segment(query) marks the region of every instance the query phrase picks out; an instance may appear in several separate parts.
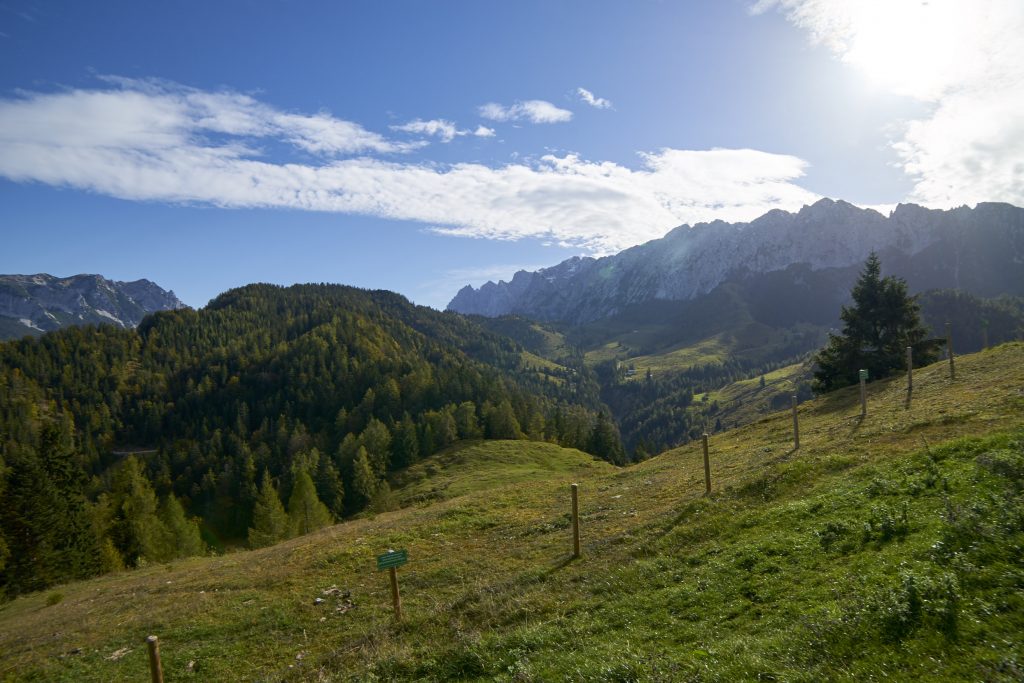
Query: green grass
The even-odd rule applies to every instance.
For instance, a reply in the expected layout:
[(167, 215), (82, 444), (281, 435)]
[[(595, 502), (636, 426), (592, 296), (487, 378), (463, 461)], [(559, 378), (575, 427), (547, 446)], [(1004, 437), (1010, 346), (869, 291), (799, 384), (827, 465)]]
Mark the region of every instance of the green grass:
[(633, 378), (643, 378), (649, 369), (655, 377), (677, 371), (684, 370), (696, 365), (700, 365), (720, 363), (729, 356), (729, 351), (732, 346), (732, 338), (727, 333), (720, 333), (687, 346), (674, 349), (654, 355), (642, 355), (629, 358), (627, 362), (635, 366), (637, 373)]
[[(942, 362), (916, 372), (912, 406), (905, 408), (902, 378), (869, 384), (869, 415), (862, 420), (855, 387), (801, 405), (801, 450), (792, 451), (788, 410), (711, 438), (713, 495), (705, 497), (699, 444), (675, 449), (631, 468), (618, 470), (562, 449), (524, 442), (470, 443), (407, 471), (396, 492), (410, 507), (349, 522), (263, 550), (176, 562), (58, 587), (64, 599), (48, 606), (46, 592), (22, 597), (0, 608), (0, 680), (135, 681), (146, 679), (145, 635), (160, 635), (167, 680), (366, 681), (378, 680), (621, 681), (1021, 680), (1024, 624), (1024, 344), (1011, 344), (958, 360), (955, 383)], [(397, 626), (392, 620), (386, 574), (375, 572), (374, 556), (390, 547), (409, 549), (409, 564), (399, 570), (406, 620)], [(583, 558), (571, 560), (567, 484), (580, 482)], [(351, 610), (332, 595), (319, 607), (312, 601), (333, 584), (351, 593)]]
[(613, 466), (590, 455), (574, 449), (567, 449), (549, 443), (514, 441), (478, 441), (460, 443), (395, 474), (391, 482), (397, 498), (403, 505), (428, 503), (476, 492), (562, 477), (569, 479), (598, 472), (612, 472)]

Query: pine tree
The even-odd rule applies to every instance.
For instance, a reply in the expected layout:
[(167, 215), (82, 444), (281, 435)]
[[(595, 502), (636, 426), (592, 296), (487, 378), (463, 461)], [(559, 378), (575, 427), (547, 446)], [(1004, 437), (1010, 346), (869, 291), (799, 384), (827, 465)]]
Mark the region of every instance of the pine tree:
[(360, 446), (353, 463), (352, 488), (352, 494), (350, 498), (354, 510), (363, 509), (378, 492), (381, 482), (374, 472), (370, 464), (368, 455), (365, 447)]
[(519, 439), (523, 437), (520, 425), (509, 400), (505, 399), (491, 409), (486, 415), (487, 429), (487, 439)]
[(249, 547), (256, 548), (270, 546), (288, 537), (289, 519), (271, 479), (269, 473), (265, 470), (254, 507), (253, 518), (253, 525), (248, 532)]
[(455, 419), (460, 439), (479, 439), (482, 434), (477, 416), (476, 407), (474, 403), (469, 400), (458, 405), (455, 412)]
[(163, 561), (185, 557), (189, 557), (203, 554), (205, 546), (201, 539), (198, 523), (196, 519), (188, 519), (183, 508), (178, 500), (173, 494), (169, 494), (162, 502), (158, 516), (164, 527), (165, 533), (163, 552), (164, 557), (158, 560)]
[(391, 456), (391, 433), (385, 424), (373, 417), (369, 422), (359, 437), (359, 441), (366, 449), (370, 463), (378, 477), (382, 477), (388, 470)]
[(10, 555), (10, 552), (4, 536), (0, 532), (0, 573), (2, 573), (6, 565), (7, 560)]
[(405, 467), (413, 463), (419, 457), (419, 443), (415, 424), (409, 414), (405, 413), (401, 421), (396, 425), (392, 442), (392, 464), (396, 469)]
[(157, 499), (154, 491), (135, 457), (129, 456), (115, 474), (111, 495), (113, 507), (113, 519), (109, 534), (111, 539), (129, 566), (137, 565), (140, 559), (157, 560), (163, 557), (162, 543), (167, 532), (157, 515)]
[(344, 487), (338, 470), (331, 458), (324, 454), (320, 454), (318, 450), (314, 448), (310, 455), (316, 455), (316, 479), (315, 483), (317, 492), (320, 499), (335, 516), (339, 516), (343, 513), (344, 493)]
[(892, 276), (881, 277), (880, 262), (876, 254), (872, 252), (851, 292), (853, 306), (842, 306), (841, 315), (843, 329), (839, 335), (829, 334), (829, 344), (816, 356), (815, 387), (818, 391), (828, 391), (857, 383), (859, 369), (867, 369), (872, 378), (886, 377), (906, 367), (905, 348), (912, 346), (914, 366), (927, 365), (937, 360), (940, 341), (926, 339), (927, 332), (920, 318), (918, 305), (915, 298), (908, 295), (906, 281)]
[(587, 451), (611, 463), (621, 465), (625, 464), (625, 455), (617, 428), (608, 416), (603, 411), (598, 413), (590, 438), (590, 442)]
[(289, 528), (292, 535), (296, 536), (305, 534), (329, 525), (334, 521), (328, 508), (318, 498), (315, 486), (308, 472), (304, 469), (300, 469), (295, 475), (294, 483), (288, 505)]

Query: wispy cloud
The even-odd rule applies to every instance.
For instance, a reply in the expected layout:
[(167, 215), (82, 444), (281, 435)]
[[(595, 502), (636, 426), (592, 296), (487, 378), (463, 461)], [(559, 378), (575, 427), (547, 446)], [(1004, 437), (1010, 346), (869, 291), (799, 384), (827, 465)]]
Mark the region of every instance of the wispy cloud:
[[(335, 118), (325, 112), (309, 115), (281, 111), (266, 105), (245, 94), (228, 91), (209, 92), (160, 81), (143, 81), (107, 77), (114, 87), (106, 90), (72, 90), (53, 93), (27, 93), (19, 98), (0, 100), (0, 143), (15, 148), (81, 149), (85, 148), (155, 150), (199, 146), (225, 153), (237, 152), (236, 147), (271, 138), (284, 141), (303, 151), (324, 156), (335, 156), (362, 153), (405, 153), (420, 147), (421, 143), (392, 141), (353, 122)], [(235, 137), (234, 143), (217, 146), (215, 139), (222, 136)]]
[(864, 73), (877, 87), (933, 105), (929, 116), (905, 123), (893, 144), (907, 173), (916, 180), (911, 199), (937, 207), (992, 200), (1024, 204), (1024, 39), (1024, 4), (1017, 0), (929, 0), (762, 0), (752, 7), (755, 13), (778, 7), (793, 24), (807, 31), (814, 42), (825, 45), (844, 62)]
[(503, 122), (508, 121), (526, 120), (535, 123), (554, 123), (571, 121), (573, 114), (570, 110), (562, 109), (547, 101), (541, 100), (529, 100), (517, 102), (507, 106), (496, 103), (487, 103), (478, 108), (479, 114), (486, 119)]
[(454, 139), (457, 135), (466, 133), (458, 130), (454, 123), (441, 119), (430, 120), (426, 121), (420, 119), (416, 119), (405, 124), (389, 126), (392, 130), (420, 134), (439, 137), (443, 142), (449, 142)]
[(584, 88), (578, 87), (576, 92), (580, 99), (587, 104), (598, 109), (607, 109), (612, 107), (612, 102), (606, 98), (597, 97), (590, 91)]
[[(409, 147), (325, 114), (310, 115), (284, 113), (239, 93), (209, 92), (149, 83), (123, 82), (117, 88), (24, 94), (0, 101), (0, 177), (72, 187), (130, 200), (198, 203), (221, 207), (273, 207), (367, 215), (420, 222), (443, 234), (496, 239), (539, 238), (550, 242), (581, 247), (593, 253), (609, 253), (661, 235), (678, 224), (714, 219), (749, 220), (772, 208), (794, 209), (817, 198), (797, 184), (806, 164), (798, 158), (746, 149), (693, 151), (666, 149), (641, 155), (636, 169), (611, 162), (589, 161), (571, 153), (493, 167), (477, 163), (444, 164), (365, 157), (365, 153), (389, 154)], [(253, 143), (286, 142), (316, 157), (273, 158)], [(357, 158), (341, 153), (364, 153)]]
[(416, 119), (405, 124), (390, 126), (391, 130), (437, 137), (443, 142), (450, 142), (456, 137), (466, 136), (485, 137), (493, 137), (496, 131), (480, 124), (475, 130), (460, 129), (452, 122), (443, 119), (427, 120)]

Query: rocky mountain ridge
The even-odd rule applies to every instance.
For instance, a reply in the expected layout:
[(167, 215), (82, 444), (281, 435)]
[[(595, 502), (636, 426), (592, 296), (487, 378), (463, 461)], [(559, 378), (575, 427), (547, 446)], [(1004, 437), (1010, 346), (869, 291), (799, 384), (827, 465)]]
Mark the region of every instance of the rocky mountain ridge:
[[(516, 273), (510, 282), (488, 283), (478, 289), (466, 286), (450, 302), (448, 310), (491, 317), (512, 313), (543, 320), (585, 323), (613, 315), (632, 305), (652, 300), (689, 300), (709, 292), (725, 281), (782, 270), (794, 264), (808, 264), (813, 270), (857, 266), (873, 249), (918, 277), (920, 287), (965, 288), (985, 297), (1006, 293), (1002, 284), (992, 284), (985, 270), (997, 267), (1001, 281), (1024, 283), (1024, 209), (1001, 203), (986, 203), (949, 210), (934, 210), (911, 204), (899, 204), (888, 216), (841, 201), (823, 199), (794, 213), (775, 209), (748, 223), (713, 222), (679, 226), (663, 237), (604, 258), (574, 257), (548, 269)], [(914, 259), (927, 253), (927, 259)]]
[(107, 323), (130, 329), (137, 326), (144, 316), (154, 311), (179, 309), (186, 307), (172, 291), (165, 290), (146, 278), (130, 282), (114, 281), (95, 274), (82, 274), (63, 278), (47, 274), (28, 275), (0, 275), (0, 339), (39, 334), (71, 325)]

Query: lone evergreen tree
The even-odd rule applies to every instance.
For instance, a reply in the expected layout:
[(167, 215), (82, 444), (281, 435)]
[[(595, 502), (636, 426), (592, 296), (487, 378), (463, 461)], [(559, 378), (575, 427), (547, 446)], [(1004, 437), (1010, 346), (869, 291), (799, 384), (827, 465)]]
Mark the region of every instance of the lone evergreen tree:
[(913, 361), (915, 366), (927, 365), (938, 359), (939, 340), (927, 339), (927, 331), (921, 320), (916, 298), (908, 295), (906, 281), (893, 276), (881, 277), (880, 258), (872, 251), (851, 293), (854, 305), (842, 307), (841, 316), (843, 327), (840, 335), (830, 334), (828, 345), (816, 356), (815, 389), (825, 392), (857, 383), (859, 369), (866, 369), (873, 378), (886, 377), (906, 367), (905, 350), (907, 346), (913, 347)]
[(255, 548), (270, 546), (286, 538), (288, 534), (289, 520), (268, 472), (265, 470), (254, 507), (253, 518), (253, 527), (249, 528), (248, 534), (249, 546)]

